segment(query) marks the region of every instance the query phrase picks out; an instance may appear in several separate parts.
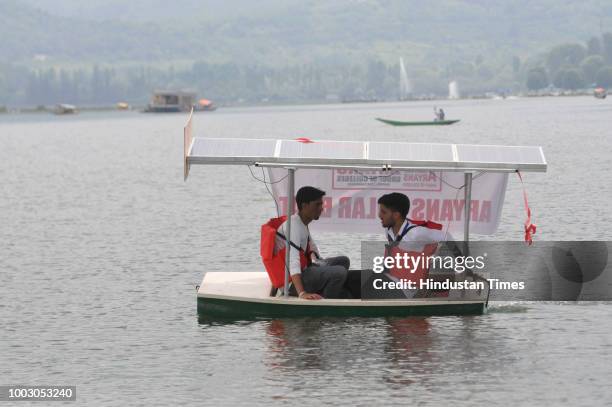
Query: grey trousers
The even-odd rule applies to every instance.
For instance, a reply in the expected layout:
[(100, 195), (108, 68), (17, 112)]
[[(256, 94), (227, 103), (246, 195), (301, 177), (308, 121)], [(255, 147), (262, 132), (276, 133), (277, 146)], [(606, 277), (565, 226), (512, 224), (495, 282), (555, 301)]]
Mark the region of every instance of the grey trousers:
[[(313, 264), (302, 271), (301, 276), (303, 285), (306, 292), (319, 294), (325, 298), (349, 298), (350, 296), (344, 286), (346, 281), (350, 262), (349, 258), (345, 256), (338, 256), (324, 259), (323, 264), (319, 265)], [(290, 295), (298, 295), (292, 284), (290, 291)]]

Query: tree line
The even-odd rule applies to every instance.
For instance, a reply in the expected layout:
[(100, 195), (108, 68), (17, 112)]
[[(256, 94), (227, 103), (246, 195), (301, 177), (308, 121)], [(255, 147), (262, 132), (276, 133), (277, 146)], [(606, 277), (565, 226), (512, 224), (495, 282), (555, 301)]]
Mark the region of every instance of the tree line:
[[(276, 103), (352, 99), (395, 99), (399, 97), (399, 62), (384, 62), (374, 56), (361, 62), (329, 59), (306, 64), (279, 66), (248, 65), (233, 63), (212, 63), (200, 61), (180, 66), (125, 65), (121, 66), (51, 67), (40, 69), (5, 63), (0, 65), (0, 106), (33, 106), (69, 103), (80, 105), (108, 105), (122, 101), (134, 104), (145, 104), (154, 89), (192, 89), (200, 96), (222, 104), (269, 102)], [(473, 60), (450, 59), (445, 66), (408, 65), (408, 73), (413, 89), (413, 96), (443, 96), (447, 94), (449, 81), (456, 80), (463, 95), (472, 95), (493, 92), (513, 93), (525, 90), (535, 91), (553, 86), (557, 88), (573, 90), (595, 86), (612, 87), (612, 33), (606, 33), (599, 37), (592, 37), (586, 44), (570, 43), (554, 46), (547, 52), (526, 59), (516, 56), (499, 58), (478, 56)]]
[(576, 43), (568, 43), (557, 45), (544, 55), (539, 64), (528, 71), (526, 81), (526, 85), (529, 90), (538, 90), (552, 86), (557, 88), (573, 90), (596, 86), (607, 88), (612, 86), (612, 33), (606, 33), (599, 37), (591, 37), (586, 44)]
[(147, 66), (125, 67), (95, 65), (91, 68), (50, 68), (33, 70), (22, 67), (0, 67), (0, 105), (34, 106), (67, 103), (82, 105), (107, 105), (123, 101), (133, 104), (143, 104), (147, 102), (152, 92), (159, 89), (195, 90), (199, 97), (207, 98), (219, 103), (278, 102), (311, 101), (346, 98), (382, 98), (397, 92), (398, 83), (396, 67), (388, 66), (381, 62), (372, 60), (363, 65), (329, 65), (319, 64), (275, 67), (240, 65), (234, 63), (214, 64), (200, 61), (186, 67), (178, 68), (172, 66), (165, 68)]

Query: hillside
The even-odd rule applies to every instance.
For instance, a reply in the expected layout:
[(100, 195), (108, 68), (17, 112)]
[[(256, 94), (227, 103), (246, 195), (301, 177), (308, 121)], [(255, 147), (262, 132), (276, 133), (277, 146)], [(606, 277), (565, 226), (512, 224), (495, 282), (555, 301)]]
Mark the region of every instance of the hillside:
[(170, 8), (165, 0), (136, 0), (129, 2), (114, 0), (91, 0), (87, 2), (72, 0), (6, 0), (0, 3), (0, 25), (1, 29), (0, 58), (28, 62), (34, 55), (43, 53), (58, 61), (114, 62), (119, 61), (162, 61), (172, 58), (183, 60), (201, 60), (275, 66), (339, 58), (353, 61), (373, 56), (384, 61), (395, 61), (400, 54), (406, 56), (408, 65), (438, 64), (454, 60), (471, 59), (479, 55), (493, 59), (515, 54), (526, 55), (560, 42), (582, 40), (599, 33), (599, 25), (612, 26), (612, 3), (604, 0), (566, 1), (541, 0), (536, 2), (523, 0), (507, 2), (445, 0), (433, 2), (390, 0), (337, 0), (332, 2), (321, 0), (268, 0), (262, 1), (176, 0)]
[(296, 102), (348, 99), (392, 99), (398, 97), (399, 56), (403, 57), (414, 96), (447, 95), (449, 81), (457, 81), (464, 95), (542, 90), (552, 85), (558, 88), (574, 90), (598, 84), (607, 87), (612, 85), (612, 34), (601, 35), (612, 28), (612, 4), (607, 0), (551, 0), (529, 1), (441, 0), (434, 2), (411, 0), (208, 0), (175, 0), (170, 7), (166, 0), (87, 0), (0, 0), (0, 108), (4, 105), (40, 105), (70, 101), (77, 104), (107, 104), (122, 100), (142, 105), (154, 88), (191, 88), (221, 103)]

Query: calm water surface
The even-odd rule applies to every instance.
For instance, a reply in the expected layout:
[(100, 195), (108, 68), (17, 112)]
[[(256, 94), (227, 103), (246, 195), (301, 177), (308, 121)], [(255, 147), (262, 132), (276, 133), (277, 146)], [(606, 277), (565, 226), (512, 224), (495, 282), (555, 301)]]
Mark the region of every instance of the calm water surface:
[[(308, 319), (223, 323), (197, 323), (195, 288), (206, 271), (259, 270), (258, 226), (275, 212), (265, 188), (242, 167), (195, 167), (188, 183), (182, 182), (182, 128), (187, 116), (115, 112), (62, 117), (42, 115), (0, 115), (0, 317), (3, 334), (0, 344), (0, 384), (76, 384), (78, 405), (222, 405), (353, 404), (554, 405), (605, 405), (612, 397), (612, 304), (520, 304), (493, 306), (485, 316), (393, 319)], [(461, 118), (463, 122), (450, 127), (393, 128), (374, 121), (373, 117), (429, 119), (432, 115), (431, 103), (420, 103), (230, 109), (195, 115), (195, 132), (201, 136), (265, 138), (309, 137), (323, 139), (543, 145), (549, 164), (549, 173), (525, 175), (539, 240), (612, 240), (612, 164), (612, 101), (587, 97), (444, 102), (448, 118)], [(512, 176), (499, 231), (493, 239), (521, 240), (524, 214), (520, 184)], [(317, 235), (323, 253), (344, 252), (358, 264), (361, 236)]]

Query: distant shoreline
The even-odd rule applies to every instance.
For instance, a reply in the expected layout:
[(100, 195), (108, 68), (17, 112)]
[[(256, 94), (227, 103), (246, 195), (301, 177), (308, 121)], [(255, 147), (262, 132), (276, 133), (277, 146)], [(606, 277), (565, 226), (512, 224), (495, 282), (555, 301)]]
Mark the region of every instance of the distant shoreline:
[[(592, 91), (571, 92), (567, 91), (541, 94), (524, 94), (490, 97), (492, 96), (477, 95), (453, 99), (438, 97), (424, 97), (402, 100), (385, 99), (377, 100), (352, 100), (348, 101), (336, 100), (298, 100), (284, 103), (272, 102), (232, 103), (218, 104), (220, 108), (268, 107), (274, 107), (308, 105), (355, 105), (368, 104), (399, 103), (422, 102), (428, 101), (435, 102), (445, 102), (463, 100), (497, 100), (525, 98), (571, 97), (593, 96)], [(103, 105), (101, 106), (77, 106), (79, 112), (105, 112), (109, 111), (126, 112), (143, 112), (147, 105), (137, 105), (131, 106), (127, 109), (120, 109), (115, 105)], [(12, 107), (0, 106), (0, 114), (54, 114), (54, 106), (13, 108)]]

